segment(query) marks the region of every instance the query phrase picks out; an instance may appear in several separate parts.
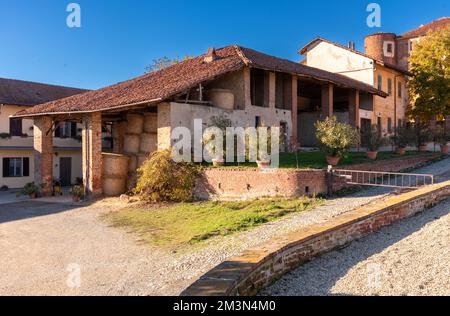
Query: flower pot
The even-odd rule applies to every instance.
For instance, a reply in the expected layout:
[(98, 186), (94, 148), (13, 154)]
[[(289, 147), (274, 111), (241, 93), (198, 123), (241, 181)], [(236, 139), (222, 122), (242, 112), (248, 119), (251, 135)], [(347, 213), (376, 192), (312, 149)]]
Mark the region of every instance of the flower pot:
[(30, 199), (36, 199), (37, 197), (37, 193), (30, 193), (29, 196)]
[(419, 148), (419, 152), (427, 152), (428, 150), (428, 146), (426, 145), (420, 145)]
[(260, 169), (266, 169), (270, 167), (271, 161), (269, 160), (259, 160), (258, 159), (257, 164)]
[(326, 159), (327, 163), (332, 166), (337, 166), (339, 164), (340, 158), (340, 157), (327, 156)]
[(449, 154), (449, 145), (441, 145), (441, 153), (445, 155)]
[(397, 148), (396, 153), (399, 155), (404, 156), (406, 153), (406, 148)]
[(368, 151), (366, 154), (368, 158), (372, 160), (376, 160), (378, 155), (378, 152), (374, 151)]
[(73, 202), (77, 202), (76, 203), (80, 202), (81, 198), (78, 196), (72, 196), (72, 198)]
[(219, 167), (224, 166), (225, 163), (223, 159), (212, 159), (213, 166), (215, 167)]

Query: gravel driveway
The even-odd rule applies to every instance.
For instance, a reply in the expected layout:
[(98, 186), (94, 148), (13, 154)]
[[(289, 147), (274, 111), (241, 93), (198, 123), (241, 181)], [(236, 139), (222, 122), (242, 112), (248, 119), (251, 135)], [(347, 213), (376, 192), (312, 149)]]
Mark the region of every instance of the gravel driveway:
[(261, 295), (288, 296), (363, 295), (403, 296), (407, 295), (418, 296), (450, 296), (450, 199), (432, 209), (414, 217), (385, 228), (374, 234), (353, 243), (348, 248), (326, 254), (302, 266), (262, 292)]
[[(0, 205), (0, 295), (10, 294), (47, 295), (177, 295), (202, 275), (231, 256), (241, 255), (245, 250), (313, 223), (319, 223), (386, 196), (391, 191), (380, 188), (373, 188), (347, 197), (330, 200), (324, 205), (312, 211), (291, 215), (280, 220), (239, 234), (211, 239), (209, 242), (187, 248), (182, 252), (175, 253), (169, 250), (141, 244), (138, 237), (123, 230), (110, 227), (99, 218), (101, 214), (118, 209), (123, 206), (108, 200), (89, 206), (74, 208), (67, 205), (33, 202)], [(450, 159), (431, 165), (417, 172), (440, 174), (450, 171)]]

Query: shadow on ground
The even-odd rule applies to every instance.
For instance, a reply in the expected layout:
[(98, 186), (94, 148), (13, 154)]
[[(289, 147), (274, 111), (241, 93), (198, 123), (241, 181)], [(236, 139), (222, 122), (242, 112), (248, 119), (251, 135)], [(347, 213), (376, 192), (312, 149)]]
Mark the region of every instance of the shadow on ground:
[(58, 203), (54, 203), (34, 201), (23, 201), (25, 202), (20, 202), (5, 204), (0, 205), (0, 224), (10, 222), (33, 218), (38, 217), (46, 216), (69, 211), (78, 208), (85, 206), (86, 205), (74, 205)]

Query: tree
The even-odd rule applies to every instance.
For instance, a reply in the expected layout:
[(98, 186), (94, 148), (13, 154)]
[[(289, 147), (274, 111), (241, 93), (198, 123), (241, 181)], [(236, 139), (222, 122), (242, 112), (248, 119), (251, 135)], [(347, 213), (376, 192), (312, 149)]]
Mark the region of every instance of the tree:
[(145, 68), (146, 72), (148, 73), (156, 71), (162, 70), (171, 66), (193, 58), (194, 57), (190, 56), (186, 55), (185, 57), (181, 59), (179, 58), (171, 59), (166, 56), (156, 59), (153, 60), (153, 64), (146, 67)]
[(450, 115), (450, 27), (444, 29), (432, 32), (425, 37), (420, 39), (410, 58), (411, 70), (414, 76), (409, 82), (410, 98), (410, 105), (408, 113), (411, 117), (426, 120), (447, 115)]

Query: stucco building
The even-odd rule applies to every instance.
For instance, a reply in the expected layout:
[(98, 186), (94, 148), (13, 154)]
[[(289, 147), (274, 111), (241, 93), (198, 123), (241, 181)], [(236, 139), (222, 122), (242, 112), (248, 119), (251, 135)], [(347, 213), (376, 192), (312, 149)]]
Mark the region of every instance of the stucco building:
[[(34, 154), (33, 139), (34, 133), (33, 120), (10, 117), (17, 112), (34, 107), (38, 104), (47, 102), (85, 92), (85, 90), (31, 82), (0, 78), (0, 187), (21, 188), (27, 183), (34, 181)], [(54, 179), (60, 179), (65, 186), (75, 183), (77, 177), (82, 177), (81, 170), (81, 146), (79, 129), (82, 128), (75, 123), (69, 122), (55, 126), (50, 130), (46, 130), (46, 133), (51, 133), (56, 137), (52, 149), (54, 157), (51, 167), (52, 174)]]
[[(56, 121), (61, 122), (68, 121), (81, 123), (82, 129), (82, 141), (83, 179), (87, 193), (93, 195), (117, 195), (132, 187), (136, 170), (153, 150), (170, 148), (174, 141), (171, 133), (175, 127), (186, 127), (192, 130), (194, 119), (202, 119), (206, 125), (212, 116), (226, 115), (235, 127), (264, 126), (279, 126), (286, 134), (286, 150), (299, 142), (299, 132), (304, 131), (298, 118), (299, 106), (303, 101), (314, 105), (320, 119), (333, 115), (337, 109), (347, 112), (347, 121), (355, 126), (359, 125), (360, 100), (371, 103), (374, 95), (387, 98), (387, 94), (370, 85), (343, 75), (307, 66), (235, 45), (216, 50), (211, 49), (205, 54), (161, 70), (108, 87), (40, 105), (17, 113), (14, 118), (34, 119), (35, 174), (37, 182), (43, 185), (43, 193), (48, 194), (51, 189), (54, 144), (53, 135), (46, 133)], [(113, 153), (102, 152), (102, 126), (112, 125)]]

